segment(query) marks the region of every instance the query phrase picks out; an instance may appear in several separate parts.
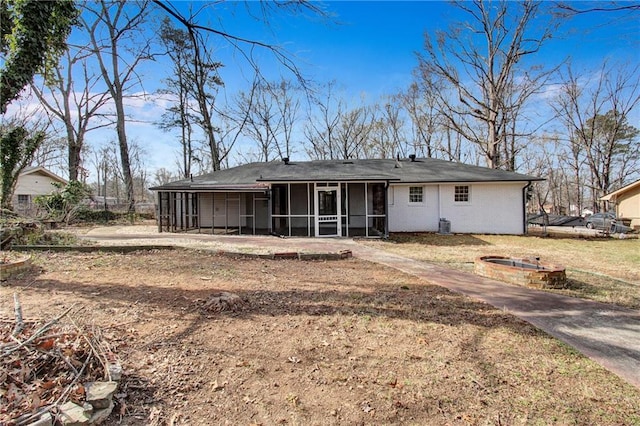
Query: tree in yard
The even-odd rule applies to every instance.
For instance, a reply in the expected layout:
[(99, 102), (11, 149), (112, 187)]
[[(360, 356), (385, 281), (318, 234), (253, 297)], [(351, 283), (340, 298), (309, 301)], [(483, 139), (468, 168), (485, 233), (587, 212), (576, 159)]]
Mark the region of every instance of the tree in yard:
[[(362, 104), (343, 113), (336, 128), (335, 146), (337, 154), (337, 159), (363, 158), (367, 158), (367, 151), (373, 148), (379, 153), (384, 152), (384, 148), (381, 144), (376, 147), (369, 146), (371, 143), (370, 138), (375, 122), (375, 111), (373, 107)], [(377, 142), (383, 143), (385, 141), (379, 140)]]
[(95, 184), (94, 193), (98, 196), (103, 196), (103, 206), (104, 210), (108, 210), (107, 197), (107, 193), (108, 181), (110, 177), (110, 172), (113, 161), (111, 161), (111, 151), (109, 147), (103, 147), (98, 150), (93, 150), (91, 162), (95, 169), (97, 177), (97, 180)]
[(24, 125), (16, 125), (14, 123), (0, 125), (0, 163), (2, 167), (0, 167), (0, 208), (9, 210), (13, 210), (12, 201), (12, 197), (14, 192), (18, 177), (23, 170), (30, 164), (37, 149), (46, 137), (46, 133), (42, 130), (28, 130)]
[[(538, 18), (542, 15), (541, 3), (532, 1), (522, 2), (497, 1), (490, 2), (476, 0), (472, 2), (455, 2), (456, 6), (468, 16), (470, 21), (457, 23), (446, 32), (437, 32), (434, 40), (429, 35), (425, 36), (424, 53), (419, 55), (418, 74), (426, 88), (433, 88), (432, 93), (444, 95), (438, 101), (438, 113), (446, 120), (446, 124), (468, 140), (476, 144), (485, 157), (489, 167), (511, 169), (514, 163), (513, 157), (518, 152), (506, 149), (507, 137), (522, 137), (517, 111), (523, 109), (528, 101), (546, 82), (551, 73), (533, 65), (526, 67), (527, 59), (539, 51), (552, 32), (550, 26), (537, 30)], [(449, 91), (438, 91), (443, 86), (449, 86), (456, 97), (450, 97)], [(510, 158), (501, 158), (505, 153)]]
[(640, 173), (640, 153), (639, 130), (629, 123), (629, 119), (640, 103), (640, 68), (610, 67), (606, 63), (591, 78), (577, 76), (568, 68), (558, 96), (552, 106), (566, 129), (568, 150), (573, 153), (573, 157), (576, 164), (584, 163), (588, 170), (588, 175), (579, 178), (585, 182), (590, 190), (594, 208), (597, 208), (597, 200), (615, 188), (622, 186)]
[(377, 104), (374, 108), (373, 116), (369, 127), (369, 131), (363, 136), (367, 139), (362, 143), (365, 150), (364, 158), (388, 158), (401, 157), (405, 158), (411, 154), (415, 154), (415, 151), (408, 151), (412, 148), (406, 142), (407, 139), (404, 133), (405, 122), (401, 114), (402, 108), (400, 102), (392, 97), (382, 106)]
[(313, 103), (315, 110), (313, 114), (310, 112), (304, 131), (308, 144), (306, 148), (307, 153), (311, 159), (321, 160), (328, 159), (339, 159), (338, 138), (338, 127), (345, 111), (344, 101), (335, 92), (335, 83), (331, 82), (326, 85), (324, 92), (327, 96), (322, 99), (316, 98)]
[(335, 85), (332, 81), (326, 87), (324, 99), (315, 98), (313, 103), (314, 111), (309, 113), (309, 118), (304, 128), (304, 133), (308, 143), (306, 149), (308, 155), (313, 159), (326, 160), (364, 158), (372, 151), (372, 147), (367, 146), (375, 120), (376, 114), (375, 108), (365, 104), (364, 98), (360, 98), (360, 105), (349, 109), (341, 96), (335, 92)]
[[(35, 0), (1, 0), (0, 5), (0, 53), (2, 57), (0, 69), (0, 114), (5, 114), (10, 103), (18, 98), (23, 89), (30, 83), (37, 72), (45, 72), (50, 69), (66, 46), (66, 39), (77, 18), (77, 11), (73, 2), (64, 0), (42, 2)], [(46, 139), (43, 130), (31, 130), (21, 124), (11, 123), (3, 123), (0, 133), (0, 206), (11, 209), (11, 200), (19, 174), (31, 161), (40, 144)]]
[(159, 92), (163, 95), (167, 95), (173, 100), (173, 104), (162, 114), (162, 119), (158, 124), (160, 128), (166, 131), (170, 131), (176, 128), (180, 131), (181, 159), (179, 166), (181, 176), (186, 178), (191, 175), (192, 164), (194, 160), (193, 131), (194, 118), (191, 114), (191, 109), (190, 105), (192, 101), (191, 89), (188, 83), (191, 65), (193, 60), (191, 52), (193, 48), (189, 37), (186, 31), (177, 29), (170, 24), (169, 19), (165, 18), (162, 23), (160, 30), (160, 38), (173, 65), (173, 71), (171, 76), (164, 80), (167, 86)]
[(0, 71), (0, 113), (4, 114), (9, 103), (17, 98), (22, 90), (30, 83), (37, 72), (44, 72), (54, 66), (59, 56), (66, 48), (66, 40), (77, 18), (78, 13), (74, 2), (66, 0), (39, 1), (35, 0), (2, 0), (0, 4), (0, 51), (3, 61)]
[(124, 103), (125, 98), (137, 81), (136, 67), (143, 61), (152, 59), (149, 40), (144, 36), (143, 27), (147, 17), (147, 3), (140, 3), (139, 8), (128, 7), (127, 2), (123, 0), (110, 1), (106, 0), (101, 0), (96, 3), (85, 3), (87, 14), (83, 16), (82, 22), (89, 35), (93, 54), (98, 63), (102, 79), (107, 87), (115, 109), (115, 122), (121, 167), (126, 189), (126, 196), (129, 212), (135, 212), (135, 205), (134, 186), (128, 140), (125, 126), (126, 120), (126, 113)]
[[(305, 86), (305, 80), (288, 54), (276, 45), (254, 40), (211, 26), (198, 23), (198, 13), (188, 15), (183, 15), (181, 11), (169, 3), (158, 0), (153, 0), (154, 4), (173, 18), (183, 27), (188, 37), (188, 42), (187, 46), (191, 47), (192, 57), (190, 70), (192, 75), (191, 82), (199, 116), (199, 123), (207, 140), (211, 157), (212, 170), (219, 170), (228, 152), (224, 152), (223, 148), (224, 142), (220, 140), (219, 128), (215, 126), (213, 120), (215, 116), (215, 90), (210, 90), (216, 85), (221, 87), (222, 83), (217, 71), (223, 65), (213, 59), (213, 53), (208, 47), (208, 36), (217, 37), (225, 41), (243, 58), (259, 77), (260, 81), (265, 81), (261, 72), (261, 68), (254, 58), (254, 49), (259, 48), (269, 50), (281, 64), (292, 72), (301, 84)], [(326, 16), (321, 6), (302, 1), (285, 2), (276, 1), (272, 2), (245, 2), (247, 12), (268, 26), (270, 16), (276, 11), (286, 11), (297, 13), (308, 11), (319, 15)], [(217, 3), (210, 3), (201, 9), (208, 7), (215, 8)], [(237, 138), (237, 130), (232, 142)]]
[(422, 90), (418, 84), (414, 81), (405, 92), (400, 93), (397, 97), (408, 116), (411, 122), (412, 136), (412, 143), (411, 141), (412, 152), (417, 155), (429, 158), (437, 158), (438, 150), (438, 145), (436, 141), (436, 136), (442, 128), (436, 102), (436, 98), (432, 92), (428, 90)]
[[(101, 116), (100, 110), (109, 99), (109, 91), (94, 91), (101, 77), (90, 71), (87, 61), (90, 54), (89, 50), (83, 47), (77, 48), (73, 47), (65, 52), (63, 59), (51, 72), (50, 78), (44, 80), (42, 85), (31, 84), (32, 89), (41, 103), (49, 113), (63, 125), (67, 143), (67, 168), (70, 181), (80, 180), (83, 168), (82, 155), (85, 144), (86, 134), (92, 130), (110, 125), (111, 121), (94, 121)], [(79, 82), (75, 77), (79, 66), (82, 78)]]
[(183, 170), (185, 178), (191, 174), (191, 166), (193, 159), (192, 132), (194, 126), (198, 126), (204, 135), (211, 159), (213, 170), (219, 170), (223, 156), (217, 134), (219, 129), (214, 125), (213, 121), (216, 116), (216, 97), (218, 90), (223, 84), (218, 71), (223, 65), (219, 62), (214, 60), (212, 51), (208, 49), (208, 38), (200, 33), (189, 28), (185, 30), (173, 27), (167, 17), (162, 23), (161, 32), (161, 38), (174, 67), (174, 77), (166, 80), (167, 88), (163, 91), (177, 98), (176, 102), (166, 113), (165, 129), (176, 128), (181, 129), (181, 140), (183, 155)]
[(282, 159), (290, 157), (293, 152), (292, 134), (299, 109), (299, 101), (294, 95), (296, 88), (291, 82), (284, 80), (273, 82), (262, 82), (257, 75), (249, 92), (239, 92), (232, 116), (244, 135), (249, 137), (257, 143), (258, 152), (252, 160), (264, 162), (272, 161), (275, 157)]
[[(36, 151), (31, 162), (31, 166), (38, 167), (44, 167), (54, 171), (61, 171), (66, 170), (67, 164), (67, 142), (65, 138), (61, 137), (52, 137), (50, 138), (46, 138), (40, 145)], [(86, 177), (86, 174), (81, 174), (82, 178)]]

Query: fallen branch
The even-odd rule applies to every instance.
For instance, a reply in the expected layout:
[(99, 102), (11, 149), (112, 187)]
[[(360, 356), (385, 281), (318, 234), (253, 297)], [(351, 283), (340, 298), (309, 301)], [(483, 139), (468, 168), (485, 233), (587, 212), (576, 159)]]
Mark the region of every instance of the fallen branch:
[(15, 336), (14, 337), (20, 334), (24, 329), (24, 324), (21, 304), (19, 299), (17, 293), (14, 293), (14, 306), (15, 322), (15, 326), (11, 336)]
[(103, 368), (105, 373), (105, 377), (111, 380), (111, 376), (108, 367), (108, 363), (105, 354), (97, 349), (96, 348), (93, 343), (92, 340), (87, 337), (84, 332), (72, 318), (70, 318), (71, 322), (78, 332), (81, 338), (82, 338), (86, 341), (94, 355)]
[(30, 343), (45, 332), (54, 325), (67, 315), (75, 306), (75, 303), (60, 315), (44, 325), (33, 334), (26, 340), (18, 345), (12, 348), (5, 350), (2, 355), (5, 356), (10, 354), (16, 351)]

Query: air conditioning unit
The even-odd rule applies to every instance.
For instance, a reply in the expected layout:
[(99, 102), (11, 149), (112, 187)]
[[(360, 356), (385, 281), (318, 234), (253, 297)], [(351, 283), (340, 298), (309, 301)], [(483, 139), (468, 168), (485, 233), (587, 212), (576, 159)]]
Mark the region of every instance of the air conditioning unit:
[(451, 232), (451, 223), (450, 221), (445, 219), (446, 218), (441, 218), (439, 222), (439, 231), (437, 231), (441, 234), (450, 234)]

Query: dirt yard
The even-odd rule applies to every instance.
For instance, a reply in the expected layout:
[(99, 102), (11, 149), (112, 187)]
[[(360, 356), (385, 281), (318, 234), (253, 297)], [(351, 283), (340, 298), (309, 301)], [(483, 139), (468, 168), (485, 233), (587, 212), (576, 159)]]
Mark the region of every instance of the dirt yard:
[[(25, 318), (47, 321), (74, 305), (70, 318), (98, 330), (123, 363), (124, 374), (108, 424), (346, 425), (369, 424), (505, 424), (640, 424), (640, 391), (559, 342), (506, 313), (393, 270), (354, 259), (320, 262), (233, 259), (208, 252), (178, 250), (115, 254), (93, 253), (39, 253), (34, 261), (40, 272), (11, 278), (0, 286), (0, 317), (4, 323), (13, 320), (13, 293), (20, 297)], [(227, 305), (215, 303), (223, 291), (240, 297)], [(1, 410), (0, 424), (10, 423)]]

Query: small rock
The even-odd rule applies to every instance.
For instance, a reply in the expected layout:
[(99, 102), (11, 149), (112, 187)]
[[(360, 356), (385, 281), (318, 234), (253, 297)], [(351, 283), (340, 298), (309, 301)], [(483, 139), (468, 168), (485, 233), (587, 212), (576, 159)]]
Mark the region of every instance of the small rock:
[(101, 409), (95, 410), (90, 420), (90, 424), (99, 424), (103, 422), (108, 418), (112, 411), (114, 407), (114, 405), (113, 401), (110, 401), (109, 406), (105, 408)]
[(108, 382), (92, 382), (85, 384), (86, 398), (87, 403), (91, 404), (96, 409), (103, 409), (108, 407), (111, 403), (112, 397), (117, 388), (118, 383), (114, 381)]
[(109, 364), (108, 366), (108, 370), (110, 377), (112, 381), (120, 381), (122, 374), (123, 370), (121, 365), (119, 363), (115, 363), (113, 364)]
[(52, 426), (53, 424), (53, 420), (52, 416), (49, 412), (45, 412), (47, 413), (42, 414), (38, 420), (34, 422), (29, 424), (28, 426)]
[(93, 408), (90, 404), (83, 404), (83, 407), (72, 402), (68, 402), (59, 407), (59, 418), (60, 423), (66, 426), (79, 426), (88, 424), (90, 420)]

